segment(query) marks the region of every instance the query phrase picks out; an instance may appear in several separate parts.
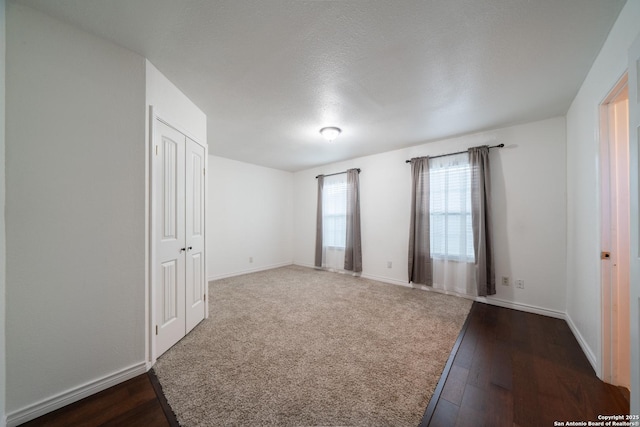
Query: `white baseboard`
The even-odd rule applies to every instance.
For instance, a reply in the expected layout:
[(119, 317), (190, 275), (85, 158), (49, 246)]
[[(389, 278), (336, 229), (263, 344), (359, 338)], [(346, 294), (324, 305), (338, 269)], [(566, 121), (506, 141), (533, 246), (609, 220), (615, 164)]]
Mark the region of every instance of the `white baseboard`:
[(546, 316), (565, 320), (566, 316), (566, 313), (559, 311), (522, 303), (514, 302), (500, 299), (489, 296), (490, 297), (476, 297), (475, 300), (481, 302), (493, 305), (517, 310)]
[(278, 263), (251, 269), (242, 270), (233, 272), (220, 274), (211, 276), (208, 277), (208, 281), (218, 280), (231, 277), (263, 271), (282, 267), (294, 264), (290, 261)]
[(571, 317), (567, 312), (565, 315), (565, 319), (571, 330), (574, 336), (578, 342), (589, 362), (593, 368), (598, 378), (602, 379), (602, 373), (597, 363), (597, 359), (594, 353), (576, 326)]
[(294, 261), (293, 264), (294, 265), (304, 267), (315, 269), (316, 268), (315, 265), (311, 264), (302, 263)]
[(7, 414), (6, 425), (9, 427), (14, 427), (82, 399), (125, 381), (146, 372), (146, 366), (145, 362), (140, 362), (128, 367), (92, 381), (60, 393)]
[(397, 279), (374, 275), (363, 273), (362, 273), (361, 277), (366, 279), (373, 280), (381, 282), (395, 285), (399, 286), (408, 287), (412, 288), (413, 286), (409, 283), (405, 281), (402, 281)]

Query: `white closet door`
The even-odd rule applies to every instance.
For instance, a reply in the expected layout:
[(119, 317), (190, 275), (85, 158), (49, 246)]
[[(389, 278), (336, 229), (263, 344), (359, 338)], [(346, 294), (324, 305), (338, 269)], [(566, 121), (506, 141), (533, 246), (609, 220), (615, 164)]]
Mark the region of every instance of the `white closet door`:
[(186, 329), (187, 333), (205, 318), (205, 285), (206, 287), (204, 248), (205, 180), (205, 148), (188, 138), (186, 142), (186, 216), (185, 221), (187, 249), (186, 256)]
[(185, 226), (185, 149), (186, 137), (179, 132), (159, 121), (156, 121), (157, 141), (157, 153), (154, 157), (156, 175), (155, 196), (156, 224), (155, 228), (157, 261), (156, 266), (155, 295), (156, 329), (156, 354), (160, 355), (182, 338), (185, 334)]

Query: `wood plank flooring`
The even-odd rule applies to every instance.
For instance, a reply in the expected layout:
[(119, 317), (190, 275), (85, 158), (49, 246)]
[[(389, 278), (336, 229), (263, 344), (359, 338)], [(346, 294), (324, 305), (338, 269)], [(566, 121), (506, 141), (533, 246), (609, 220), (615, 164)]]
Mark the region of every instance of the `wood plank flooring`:
[[(424, 415), (421, 426), (443, 427), (464, 426), (509, 426), (528, 427), (553, 426), (555, 421), (582, 421), (595, 420), (598, 414), (626, 414), (629, 410), (629, 402), (618, 388), (604, 383), (598, 379), (566, 323), (560, 320), (479, 303), (475, 303), (432, 400)], [(29, 422), (22, 426), (178, 426), (177, 420), (166, 403), (154, 373), (150, 372), (135, 378)]]
[(45, 426), (49, 427), (94, 426), (101, 426), (178, 427), (178, 424), (161, 391), (155, 374), (151, 371), (146, 373), (67, 406), (21, 425), (25, 427)]
[(435, 410), (426, 412), (422, 425), (435, 427), (470, 426), (553, 426), (555, 421), (597, 421), (597, 415), (629, 414), (629, 403), (620, 389), (599, 380), (565, 321), (547, 317), (488, 305), (475, 302), (448, 372), (442, 373), (440, 396), (435, 394), (430, 405)]

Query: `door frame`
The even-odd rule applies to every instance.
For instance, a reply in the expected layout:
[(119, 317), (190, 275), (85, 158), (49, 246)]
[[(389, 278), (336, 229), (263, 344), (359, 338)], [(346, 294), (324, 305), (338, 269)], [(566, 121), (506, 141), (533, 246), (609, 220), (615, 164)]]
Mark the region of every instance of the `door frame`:
[[(157, 121), (161, 122), (186, 136), (204, 148), (204, 166), (205, 170), (204, 189), (204, 247), (203, 251), (204, 261), (204, 280), (207, 284), (207, 246), (208, 178), (208, 146), (187, 130), (174, 123), (159, 111), (157, 107), (150, 105), (148, 113), (149, 139), (147, 144), (148, 158), (147, 189), (148, 193), (147, 202), (147, 251), (148, 255), (147, 262), (147, 285), (145, 289), (145, 331), (146, 367), (148, 371), (156, 362), (157, 358), (155, 324), (156, 326), (156, 306), (155, 301), (156, 295), (155, 290), (157, 261), (156, 256), (156, 237), (154, 231), (157, 220), (157, 216), (154, 208), (156, 200), (154, 195), (158, 184), (154, 145), (158, 136)], [(208, 290), (209, 285), (205, 284), (205, 319), (209, 317), (208, 303), (209, 299)]]
[(613, 361), (619, 349), (612, 344), (618, 331), (616, 327), (618, 319), (613, 319), (614, 313), (612, 294), (617, 291), (619, 280), (613, 263), (618, 262), (619, 256), (617, 252), (618, 240), (612, 233), (612, 228), (617, 222), (617, 217), (613, 215), (614, 207), (612, 201), (614, 195), (612, 191), (612, 178), (615, 173), (615, 168), (612, 164), (611, 150), (614, 142), (611, 137), (610, 114), (610, 108), (612, 104), (624, 90), (628, 90), (628, 74), (626, 70), (607, 94), (599, 106), (599, 172), (600, 186), (599, 190), (600, 200), (600, 250), (613, 252), (612, 259), (600, 259), (602, 335), (601, 358), (601, 380), (616, 385), (629, 385), (622, 384), (613, 366)]
[[(640, 193), (640, 155), (639, 151), (640, 137), (640, 35), (636, 35), (635, 39), (630, 46), (628, 52), (629, 92), (629, 152), (630, 160), (629, 164), (630, 182), (630, 229), (631, 233), (630, 248), (630, 318), (631, 360), (637, 362), (640, 358), (640, 225), (639, 205)], [(631, 363), (631, 391), (630, 414), (640, 414), (640, 368), (638, 363)]]

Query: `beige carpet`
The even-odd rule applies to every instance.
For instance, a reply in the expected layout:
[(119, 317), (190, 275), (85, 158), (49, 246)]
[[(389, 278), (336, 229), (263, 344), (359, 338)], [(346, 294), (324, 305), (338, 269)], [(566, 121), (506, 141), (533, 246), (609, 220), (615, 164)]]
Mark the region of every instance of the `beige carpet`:
[(158, 360), (155, 370), (168, 401), (182, 426), (231, 426), (417, 426), (435, 388), (453, 345), (471, 307), (470, 300), (295, 266), (276, 269), (212, 282), (209, 289), (210, 316)]

